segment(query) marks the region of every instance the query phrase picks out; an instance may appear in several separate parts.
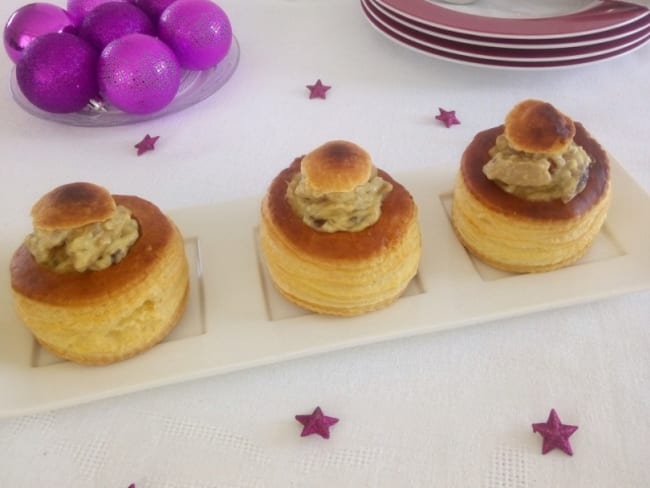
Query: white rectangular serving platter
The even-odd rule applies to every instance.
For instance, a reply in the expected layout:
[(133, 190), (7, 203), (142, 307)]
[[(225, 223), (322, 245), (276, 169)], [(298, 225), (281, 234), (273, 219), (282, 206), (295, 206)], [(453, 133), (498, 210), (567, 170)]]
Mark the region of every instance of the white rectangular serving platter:
[[(613, 202), (605, 224), (589, 253), (575, 265), (548, 273), (515, 275), (494, 270), (469, 256), (454, 235), (449, 219), (449, 208), (456, 167), (439, 167), (395, 176), (412, 192), (418, 206), (423, 240), (423, 253), (419, 272), (403, 297), (386, 309), (353, 318), (338, 318), (311, 314), (286, 302), (273, 288), (258, 253), (256, 241), (260, 199), (250, 199), (211, 206), (168, 211), (185, 237), (191, 269), (191, 294), (186, 313), (175, 331), (163, 342), (140, 356), (105, 367), (84, 367), (57, 359), (41, 349), (15, 314), (11, 300), (8, 275), (0, 284), (0, 417), (15, 416), (64, 407), (154, 387), (400, 337), (412, 336), (601, 299), (610, 296), (650, 288), (650, 227), (645, 220), (650, 213), (650, 198), (614, 160), (612, 164)], [(0, 269), (7, 270), (13, 249), (1, 249)]]

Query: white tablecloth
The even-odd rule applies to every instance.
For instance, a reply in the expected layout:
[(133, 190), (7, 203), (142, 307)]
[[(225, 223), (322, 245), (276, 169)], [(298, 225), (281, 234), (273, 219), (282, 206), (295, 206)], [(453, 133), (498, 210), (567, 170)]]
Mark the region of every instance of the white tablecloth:
[[(0, 420), (0, 487), (68, 487), (136, 488), (271, 487), (641, 487), (650, 485), (650, 292), (641, 291), (588, 304), (325, 354), (159, 388), (54, 411)], [(3, 249), (14, 249), (29, 226), (29, 208), (44, 193), (58, 184), (80, 180), (95, 181), (116, 193), (141, 195), (167, 210), (262, 195), (272, 177), (295, 157), (333, 138), (355, 140), (373, 155), (377, 164), (393, 173), (436, 165), (457, 165), (463, 148), (477, 131), (500, 124), (509, 108), (523, 98), (543, 98), (584, 124), (647, 192), (650, 188), (648, 147), (650, 103), (650, 47), (600, 64), (563, 70), (511, 71), (470, 67), (425, 57), (392, 43), (369, 27), (356, 0), (222, 0), (241, 46), (241, 62), (231, 81), (210, 99), (175, 115), (136, 125), (97, 129), (77, 128), (44, 121), (27, 114), (14, 103), (8, 86), (12, 65), (5, 55), (0, 62), (6, 88), (0, 92), (0, 209), (0, 238)], [(557, 450), (541, 455), (541, 436), (532, 433), (531, 423), (544, 421), (554, 407), (564, 423), (580, 426), (570, 440), (575, 454), (570, 457)], [(331, 438), (303, 437), (293, 415), (311, 412), (317, 405), (340, 422), (331, 428)], [(137, 158), (133, 145), (147, 133), (161, 136), (154, 151)], [(310, 100), (305, 86), (319, 79), (332, 87), (325, 100)], [(439, 107), (455, 111), (462, 124), (448, 129), (434, 119)], [(2, 20), (25, 2), (6, 0), (0, 6)], [(629, 215), (647, 230), (650, 214)]]

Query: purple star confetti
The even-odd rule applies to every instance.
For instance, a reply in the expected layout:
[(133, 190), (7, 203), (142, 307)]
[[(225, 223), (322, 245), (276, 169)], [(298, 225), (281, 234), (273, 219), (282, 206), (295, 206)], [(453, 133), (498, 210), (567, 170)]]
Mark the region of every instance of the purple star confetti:
[(139, 156), (149, 151), (154, 151), (156, 142), (159, 138), (159, 136), (152, 137), (147, 133), (144, 138), (134, 146), (137, 150), (137, 155)]
[(453, 125), (458, 125), (461, 123), (456, 116), (454, 111), (447, 111), (439, 107), (439, 114), (435, 118), (443, 122), (447, 128), (451, 127)]
[(562, 424), (558, 415), (555, 409), (551, 409), (548, 419), (545, 423), (536, 423), (532, 424), (533, 432), (538, 433), (543, 436), (542, 454), (546, 454), (551, 450), (557, 448), (569, 455), (574, 455), (568, 438), (578, 429), (578, 426), (568, 425)]
[(315, 84), (306, 86), (309, 90), (310, 93), (309, 96), (310, 99), (317, 98), (326, 99), (326, 92), (332, 87), (330, 86), (324, 85), (320, 79), (318, 79)]
[(332, 425), (336, 424), (340, 420), (337, 418), (331, 417), (324, 415), (321, 408), (318, 405), (311, 414), (305, 415), (296, 415), (294, 418), (304, 426), (300, 436), (302, 437), (313, 434), (317, 434), (326, 439), (329, 439), (330, 435), (329, 430)]

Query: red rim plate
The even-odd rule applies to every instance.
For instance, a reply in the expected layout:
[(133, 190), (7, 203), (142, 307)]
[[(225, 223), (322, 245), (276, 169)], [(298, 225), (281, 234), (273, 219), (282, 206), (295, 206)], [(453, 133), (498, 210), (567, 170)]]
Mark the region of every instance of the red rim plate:
[(500, 47), (527, 48), (548, 48), (571, 47), (594, 44), (616, 39), (636, 33), (650, 26), (650, 11), (633, 22), (620, 26), (590, 34), (553, 38), (522, 38), (492, 37), (488, 35), (478, 35), (456, 32), (432, 26), (408, 18), (384, 7), (376, 0), (367, 0), (367, 2), (387, 17), (408, 27), (427, 34), (432, 34), (437, 37), (476, 45)]
[(578, 59), (550, 60), (523, 62), (523, 61), (482, 59), (469, 55), (449, 53), (433, 47), (420, 45), (397, 33), (392, 32), (376, 20), (365, 10), (366, 6), (362, 5), (367, 18), (371, 25), (380, 33), (399, 44), (420, 53), (436, 58), (463, 64), (482, 67), (519, 70), (543, 69), (555, 69), (582, 66), (614, 58), (631, 52), (637, 49), (647, 42), (648, 38), (642, 39), (624, 48), (615, 50), (611, 52)]
[(452, 54), (469, 55), (477, 58), (502, 61), (517, 61), (528, 62), (542, 60), (562, 60), (586, 58), (619, 50), (634, 44), (650, 36), (650, 25), (641, 31), (621, 38), (614, 41), (608, 41), (597, 44), (582, 46), (563, 48), (531, 49), (523, 48), (482, 46), (453, 41), (415, 30), (397, 22), (383, 14), (372, 4), (372, 0), (361, 0), (366, 15), (372, 16), (375, 21), (391, 32), (419, 45), (436, 49)]
[(649, 9), (641, 5), (615, 0), (604, 0), (586, 9), (571, 14), (538, 18), (507, 18), (479, 16), (450, 9), (426, 0), (376, 0), (379, 4), (396, 13), (424, 24), (457, 32), (472, 34), (488, 34), (495, 37), (534, 38), (563, 37), (599, 32), (628, 24), (647, 14)]

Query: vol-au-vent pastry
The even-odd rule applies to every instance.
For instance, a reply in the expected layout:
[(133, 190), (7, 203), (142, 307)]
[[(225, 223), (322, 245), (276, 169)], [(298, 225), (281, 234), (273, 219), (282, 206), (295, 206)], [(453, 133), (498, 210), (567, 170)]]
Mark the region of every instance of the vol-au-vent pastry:
[(539, 272), (560, 268), (575, 262), (587, 252), (604, 223), (611, 200), (609, 162), (606, 152), (581, 124), (573, 121), (550, 104), (539, 100), (526, 100), (519, 103), (507, 114), (504, 125), (486, 130), (477, 134), (463, 153), (453, 195), (452, 222), (457, 235), (469, 252), (493, 267), (513, 272)]
[(11, 285), (17, 314), (42, 346), (61, 357), (82, 364), (102, 365), (126, 359), (150, 348), (162, 340), (178, 322), (185, 308), (189, 288), (188, 268), (183, 239), (174, 223), (153, 204), (137, 196), (111, 195), (106, 189), (91, 183), (78, 182), (60, 186), (43, 196), (32, 208), (33, 231), (13, 255), (10, 265)]
[(328, 142), (302, 157), (297, 158), (273, 180), (262, 202), (259, 236), (261, 251), (271, 278), (279, 292), (291, 302), (317, 313), (345, 316), (357, 315), (387, 306), (400, 296), (417, 272), (421, 253), (421, 239), (416, 206), (409, 192), (384, 171), (376, 168), (367, 152), (351, 142), (338, 140)]

